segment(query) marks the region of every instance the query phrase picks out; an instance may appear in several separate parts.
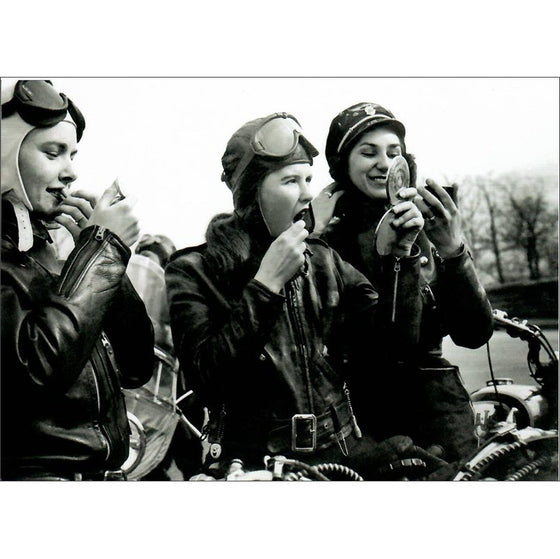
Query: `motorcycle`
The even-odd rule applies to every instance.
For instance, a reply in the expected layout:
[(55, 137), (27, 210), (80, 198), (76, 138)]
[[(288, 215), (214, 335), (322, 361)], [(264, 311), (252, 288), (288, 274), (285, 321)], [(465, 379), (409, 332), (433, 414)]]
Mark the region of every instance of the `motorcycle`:
[[(480, 444), (475, 453), (460, 464), (448, 465), (444, 478), (457, 481), (494, 480), (558, 480), (558, 355), (538, 326), (516, 318), (510, 318), (502, 311), (494, 310), (495, 327), (528, 344), (527, 364), (532, 383), (520, 384), (509, 378), (495, 378), (490, 360), (490, 379), (485, 385), (471, 394), (475, 416), (475, 430)], [(201, 457), (209, 451), (204, 427), (198, 428), (187, 417), (189, 406), (180, 407), (194, 397), (192, 389), (177, 398), (178, 361), (156, 348), (157, 369), (154, 377), (146, 387), (126, 393), (132, 434), (130, 456), (123, 468), (129, 479), (141, 479), (160, 464), (167, 450), (175, 429), (180, 425), (189, 440), (197, 442)], [(185, 478), (194, 481), (226, 480), (263, 481), (285, 480), (296, 481), (363, 480), (359, 473), (344, 465), (333, 463), (311, 465), (299, 460), (282, 456), (264, 456), (261, 470), (247, 470), (241, 460), (234, 460), (218, 468), (201, 473), (189, 472)], [(420, 456), (411, 455), (385, 464), (380, 470), (380, 480), (414, 480), (429, 479), (429, 462), (425, 454)]]
[[(518, 481), (523, 480), (558, 480), (558, 355), (539, 327), (519, 318), (509, 318), (504, 311), (494, 310), (494, 324), (513, 338), (518, 338), (528, 344), (527, 362), (530, 376), (534, 383), (528, 384), (518, 384), (507, 378), (495, 378), (489, 361), (491, 377), (486, 386), (471, 394), (475, 413), (475, 428), (480, 442), (476, 453), (463, 463), (453, 479), (457, 481), (488, 480)], [(545, 361), (541, 357), (541, 351), (545, 354)]]

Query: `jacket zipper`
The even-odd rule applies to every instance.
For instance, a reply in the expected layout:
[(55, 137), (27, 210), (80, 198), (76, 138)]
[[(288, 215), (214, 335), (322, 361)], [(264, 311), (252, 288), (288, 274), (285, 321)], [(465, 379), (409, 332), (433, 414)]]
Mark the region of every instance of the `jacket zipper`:
[[(109, 392), (109, 396), (112, 402), (111, 405), (118, 406), (119, 398), (123, 408), (126, 413), (126, 404), (124, 394), (120, 384), (115, 385), (112, 372), (107, 369), (106, 365), (105, 357), (108, 358), (112, 368), (117, 377), (120, 375), (118, 366), (114, 355), (114, 351), (110, 342), (106, 334), (102, 330), (100, 337), (104, 350), (104, 354), (99, 353)], [(119, 424), (116, 420), (114, 432), (120, 439), (124, 439), (131, 432), (124, 434)], [(108, 435), (108, 441), (112, 440)], [(107, 428), (105, 431), (108, 434)]]
[(299, 307), (297, 295), (299, 288), (296, 277), (288, 282), (287, 289), (288, 295), (287, 304), (288, 316), (293, 326), (296, 337), (296, 344), (303, 368), (310, 411), (312, 413), (314, 413), (314, 408), (311, 384), (308, 353), (305, 341), (305, 336), (298, 309)]
[[(96, 391), (97, 403), (97, 409), (99, 421), (98, 422), (99, 428), (102, 435), (107, 446), (107, 450), (105, 458), (106, 462), (108, 460), (111, 454), (111, 445), (110, 438), (103, 424), (101, 416), (101, 394), (95, 366), (92, 369), (92, 374), (94, 381)], [(100, 353), (98, 348), (96, 344), (95, 349), (98, 356), (100, 365), (102, 368), (103, 364), (103, 357)]]
[(400, 258), (396, 257), (394, 267), (395, 277), (394, 275), (393, 294), (392, 304), (391, 323), (395, 324), (396, 319), (396, 306), (397, 300), (398, 282), (399, 274), (401, 267)]
[(101, 341), (105, 349), (112, 366), (114, 368), (115, 372), (119, 373), (120, 371), (114, 356), (114, 351), (112, 346), (106, 334), (102, 330), (101, 335)]
[[(107, 242), (106, 227), (98, 226), (92, 232), (88, 240), (76, 253), (68, 265), (65, 273), (61, 278), (59, 293), (63, 294), (66, 288), (70, 287), (66, 297), (70, 297), (75, 291), (80, 282), (87, 273), (93, 264), (96, 256), (101, 253)], [(85, 252), (89, 253), (86, 265), (81, 270), (72, 272), (74, 264)], [(92, 246), (90, 243), (94, 238), (99, 244)]]

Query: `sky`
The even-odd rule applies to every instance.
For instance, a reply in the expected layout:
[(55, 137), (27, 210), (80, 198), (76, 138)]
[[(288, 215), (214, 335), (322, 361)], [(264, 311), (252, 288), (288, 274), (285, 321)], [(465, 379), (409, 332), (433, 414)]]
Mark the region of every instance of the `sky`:
[(542, 78), (68, 78), (53, 78), (53, 83), (79, 106), (86, 118), (86, 128), (76, 159), (78, 178), (75, 185), (99, 193), (117, 177), (126, 194), (137, 199), (136, 209), (143, 233), (164, 234), (171, 238), (178, 248), (202, 243), (207, 223), (214, 214), (232, 209), (231, 194), (220, 178), (222, 156), (229, 137), (246, 121), (275, 112), (284, 111), (294, 114), (302, 125), (305, 135), (321, 151), (313, 166), (313, 187), (316, 193), (331, 181), (323, 153), (330, 120), (341, 110), (359, 101), (372, 101), (389, 108), (407, 127), (407, 149), (416, 155), (420, 176), (448, 182), (467, 175), (516, 170), (557, 169), (559, 146), (558, 79)]

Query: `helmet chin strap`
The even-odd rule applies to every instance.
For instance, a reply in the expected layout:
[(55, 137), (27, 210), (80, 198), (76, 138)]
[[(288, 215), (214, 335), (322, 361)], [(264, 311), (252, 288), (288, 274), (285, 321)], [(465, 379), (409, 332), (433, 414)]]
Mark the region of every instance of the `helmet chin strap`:
[(257, 200), (260, 214), (269, 234), (273, 239), (275, 237), (274, 236), (271, 231), (271, 229), (265, 217), (264, 213), (262, 209), (261, 197), (262, 195), (260, 186), (257, 190)]
[(2, 197), (9, 201), (13, 206), (18, 228), (18, 249), (23, 252), (25, 252), (32, 248), (33, 244), (33, 233), (30, 218), (29, 211), (25, 204), (21, 201), (18, 198), (12, 190)]

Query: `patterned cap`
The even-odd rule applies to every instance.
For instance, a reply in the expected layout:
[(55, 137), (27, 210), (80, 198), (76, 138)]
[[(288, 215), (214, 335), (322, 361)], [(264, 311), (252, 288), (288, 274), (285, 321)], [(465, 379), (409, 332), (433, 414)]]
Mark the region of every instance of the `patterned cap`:
[(354, 105), (340, 112), (333, 120), (330, 127), (325, 150), (331, 174), (335, 180), (339, 180), (336, 175), (340, 175), (341, 167), (344, 158), (353, 146), (356, 139), (365, 132), (382, 125), (391, 127), (404, 142), (406, 131), (404, 125), (396, 119), (392, 112), (378, 104), (362, 102)]

